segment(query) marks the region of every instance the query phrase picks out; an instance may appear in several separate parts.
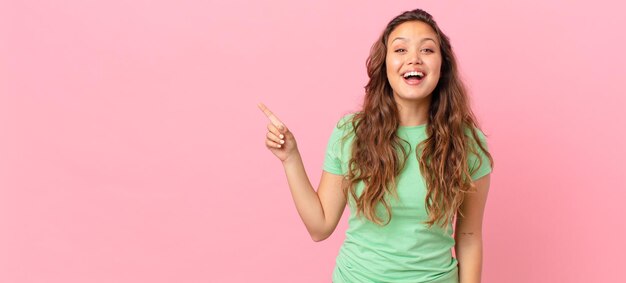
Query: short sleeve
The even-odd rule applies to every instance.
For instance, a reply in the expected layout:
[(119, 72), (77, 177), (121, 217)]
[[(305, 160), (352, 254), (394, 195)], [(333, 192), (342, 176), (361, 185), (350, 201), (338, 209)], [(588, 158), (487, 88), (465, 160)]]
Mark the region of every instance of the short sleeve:
[[(476, 180), (490, 173), (492, 169), (490, 161), (486, 154), (480, 148), (475, 142), (470, 133), (470, 144), (475, 148), (478, 153), (478, 156), (472, 152), (469, 152), (468, 157), (468, 165), (470, 169), (472, 180)], [(479, 141), (484, 148), (488, 151), (488, 146), (485, 135), (479, 129), (475, 129), (479, 138)]]
[(323, 164), (323, 170), (333, 174), (340, 175), (345, 175), (342, 167), (343, 159), (343, 146), (345, 142), (344, 137), (346, 133), (346, 128), (348, 123), (344, 123), (348, 120), (348, 116), (344, 116), (337, 124), (334, 128), (331, 134), (327, 144), (325, 156)]

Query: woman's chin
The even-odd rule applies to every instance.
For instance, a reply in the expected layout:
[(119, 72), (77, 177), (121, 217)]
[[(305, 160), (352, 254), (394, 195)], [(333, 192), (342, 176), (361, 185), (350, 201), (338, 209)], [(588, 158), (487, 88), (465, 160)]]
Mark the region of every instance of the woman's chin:
[(409, 101), (415, 101), (417, 102), (422, 101), (426, 99), (429, 99), (430, 94), (426, 94), (423, 92), (407, 92), (403, 93), (395, 94), (394, 96), (396, 100)]

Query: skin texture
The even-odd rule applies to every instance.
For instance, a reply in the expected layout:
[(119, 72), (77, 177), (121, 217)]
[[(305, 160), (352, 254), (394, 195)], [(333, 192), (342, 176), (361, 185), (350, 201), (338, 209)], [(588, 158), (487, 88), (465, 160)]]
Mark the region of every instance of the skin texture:
[[(399, 108), (401, 125), (412, 126), (427, 123), (431, 95), (439, 80), (442, 61), (439, 45), (438, 38), (435, 32), (428, 24), (417, 21), (410, 21), (398, 25), (391, 33), (387, 42), (386, 69), (388, 80), (393, 90), (393, 96)], [(426, 75), (419, 85), (410, 85), (406, 83), (403, 74), (411, 70), (422, 70)]]
[[(442, 61), (437, 35), (429, 25), (418, 21), (411, 21), (400, 24), (391, 33), (387, 42), (386, 67), (387, 76), (393, 91), (394, 99), (398, 105), (401, 126), (413, 126), (427, 123), (431, 96), (439, 80)], [(342, 187), (347, 185), (344, 177), (323, 171), (317, 192), (312, 186), (306, 173), (301, 156), (298, 150), (295, 137), (285, 124), (263, 104), (258, 105), (269, 120), (265, 146), (282, 162), (293, 199), (297, 210), (313, 241), (321, 241), (329, 237), (335, 229), (347, 204), (347, 200), (342, 192)], [(455, 225), (455, 251), (459, 266), (459, 283), (475, 283), (481, 281), (482, 257), (482, 220), (490, 182), (490, 174), (475, 181), (477, 192), (467, 194), (459, 210), (463, 213), (464, 217), (458, 216)], [(410, 85), (404, 81), (403, 74), (409, 70), (422, 70), (426, 75), (418, 86)]]
[(464, 215), (464, 217), (458, 216), (455, 226), (455, 249), (456, 257), (459, 263), (459, 275), (460, 283), (476, 283), (481, 281), (482, 259), (482, 226), (484, 211), (490, 185), (490, 173), (474, 181), (478, 191), (466, 195), (464, 200), (459, 209)]

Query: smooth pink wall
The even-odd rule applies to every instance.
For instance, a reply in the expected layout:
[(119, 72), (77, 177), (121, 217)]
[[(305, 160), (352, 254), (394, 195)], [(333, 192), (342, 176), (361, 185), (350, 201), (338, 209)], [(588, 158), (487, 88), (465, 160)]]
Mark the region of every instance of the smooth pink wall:
[(312, 242), (294, 207), (280, 163), (263, 147), (267, 121), (255, 104), (266, 103), (295, 133), (312, 183), (318, 185), (326, 142), (338, 117), (359, 108), (366, 79), (365, 62), (370, 46), (391, 18), (403, 11), (419, 7), (431, 12), (451, 39), (496, 163), (484, 223), (484, 282), (622, 282), (626, 232), (624, 201), (626, 197), (625, 71), (624, 6), (617, 1), (342, 1), (67, 1), (1, 1), (0, 15), (0, 282), (329, 282), (336, 254), (345, 235), (347, 211), (333, 237), (321, 243)]

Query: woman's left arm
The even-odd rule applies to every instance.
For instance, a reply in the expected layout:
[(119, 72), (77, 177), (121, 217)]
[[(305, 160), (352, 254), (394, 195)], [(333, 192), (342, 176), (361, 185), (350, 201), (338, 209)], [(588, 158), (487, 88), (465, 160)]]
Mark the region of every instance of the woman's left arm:
[(455, 252), (459, 267), (459, 283), (477, 283), (481, 282), (482, 257), (482, 228), (483, 214), (487, 198), (490, 182), (490, 174), (488, 174), (474, 181), (476, 186), (477, 192), (466, 194), (464, 200), (459, 209), (464, 216), (457, 215), (455, 231)]

